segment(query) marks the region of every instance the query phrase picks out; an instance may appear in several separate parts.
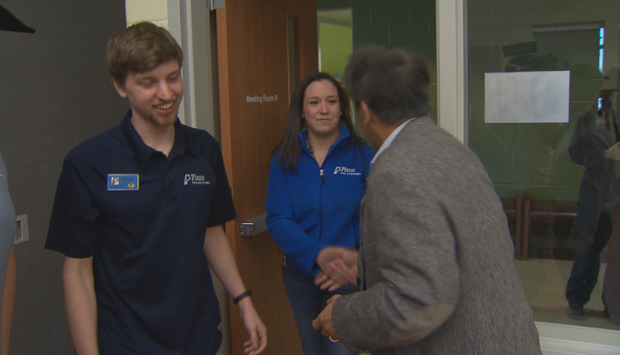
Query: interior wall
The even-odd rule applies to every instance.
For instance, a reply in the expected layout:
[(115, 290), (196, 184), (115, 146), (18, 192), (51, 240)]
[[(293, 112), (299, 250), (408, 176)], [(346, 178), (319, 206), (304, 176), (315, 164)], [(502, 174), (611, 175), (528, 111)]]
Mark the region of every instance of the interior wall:
[(554, 55), (558, 58), (566, 61), (570, 64), (578, 63), (579, 64), (587, 64), (595, 68), (599, 67), (599, 44), (600, 38), (599, 29), (580, 29), (576, 30), (553, 31), (543, 32), (534, 32), (533, 37), (536, 41), (539, 55)]
[(429, 100), (431, 104), (431, 116), (437, 121), (437, 86), (436, 0), (317, 0), (317, 9), (323, 11), (350, 8), (352, 13), (353, 51), (371, 44), (382, 44), (399, 46), (407, 48), (423, 57), (427, 62), (431, 79), (431, 84), (429, 90)]
[(28, 214), (30, 240), (15, 246), (17, 265), (17, 291), (10, 354), (73, 354), (64, 311), (61, 274), (63, 256), (44, 249), (44, 245), (57, 181), (64, 157), (68, 151), (82, 141), (120, 122), (129, 105), (115, 93), (105, 63), (105, 48), (109, 36), (125, 26), (125, 6), (123, 0), (67, 0), (61, 1), (3, 0), (2, 5), (27, 24), (37, 30), (36, 35), (0, 31), (0, 150), (7, 163), (10, 191), (17, 215)]

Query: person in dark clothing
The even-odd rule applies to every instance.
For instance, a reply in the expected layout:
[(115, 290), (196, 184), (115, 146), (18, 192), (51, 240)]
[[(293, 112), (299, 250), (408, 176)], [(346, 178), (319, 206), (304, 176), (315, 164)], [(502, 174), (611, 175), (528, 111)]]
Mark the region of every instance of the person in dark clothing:
[(614, 163), (620, 159), (620, 146), (616, 121), (610, 98), (617, 89), (617, 67), (608, 72), (599, 95), (603, 104), (602, 109), (597, 112), (596, 103), (584, 111), (578, 121), (569, 146), (570, 159), (585, 168), (579, 190), (579, 197), (577, 211), (577, 226), (580, 237), (580, 241), (566, 289), (566, 297), (568, 302), (567, 315), (575, 319), (583, 319), (584, 315), (583, 307), (589, 300), (597, 281), (600, 267), (600, 254), (611, 236), (613, 222), (609, 211), (616, 206), (620, 197), (620, 191)]
[(180, 47), (166, 30), (151, 23), (142, 22), (119, 31), (108, 41), (107, 62), (114, 86), (120, 96), (128, 99), (130, 109), (121, 123), (75, 147), (66, 157), (59, 180), (45, 248), (64, 253), (63, 277), (66, 311), (71, 335), (77, 354), (125, 355), (136, 354), (217, 354), (222, 339), (219, 308), (211, 277), (210, 267), (239, 307), (242, 320), (251, 338), (245, 345), (245, 354), (258, 355), (267, 345), (266, 328), (257, 314), (239, 273), (222, 225), (235, 218), (236, 214), (219, 144), (208, 132), (183, 125), (176, 115), (184, 92), (180, 68), (184, 57)]

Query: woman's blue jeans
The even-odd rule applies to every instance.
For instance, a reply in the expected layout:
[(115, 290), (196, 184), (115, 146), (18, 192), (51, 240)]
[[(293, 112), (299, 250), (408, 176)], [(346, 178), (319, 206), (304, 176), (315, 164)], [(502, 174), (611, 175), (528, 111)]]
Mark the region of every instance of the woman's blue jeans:
[(358, 286), (354, 285), (344, 286), (337, 290), (332, 292), (324, 291), (314, 284), (314, 279), (304, 275), (292, 267), (287, 265), (282, 265), (282, 277), (288, 297), (295, 319), (302, 343), (304, 355), (348, 355), (352, 354), (347, 350), (345, 346), (337, 342), (332, 342), (326, 337), (322, 336), (321, 332), (312, 328), (312, 322), (320, 313), (325, 307), (329, 298), (336, 294), (350, 294), (358, 291)]

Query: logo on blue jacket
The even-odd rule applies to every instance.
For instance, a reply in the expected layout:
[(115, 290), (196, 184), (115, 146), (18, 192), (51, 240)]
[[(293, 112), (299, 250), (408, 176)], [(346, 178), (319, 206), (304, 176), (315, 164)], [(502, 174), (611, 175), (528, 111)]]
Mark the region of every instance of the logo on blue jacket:
[(354, 168), (340, 167), (336, 167), (334, 171), (334, 174), (349, 175), (361, 175), (361, 172), (356, 172), (356, 169)]

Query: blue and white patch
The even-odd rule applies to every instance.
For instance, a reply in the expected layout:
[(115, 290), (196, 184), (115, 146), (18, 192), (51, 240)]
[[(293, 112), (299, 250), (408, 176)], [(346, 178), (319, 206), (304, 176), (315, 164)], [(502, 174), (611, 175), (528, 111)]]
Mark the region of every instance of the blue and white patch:
[(135, 191), (139, 190), (139, 174), (108, 174), (107, 181), (107, 191)]
[(342, 166), (338, 166), (340, 167), (336, 167), (334, 171), (334, 174), (347, 175), (361, 175), (361, 172), (357, 172), (355, 168), (349, 168)]

